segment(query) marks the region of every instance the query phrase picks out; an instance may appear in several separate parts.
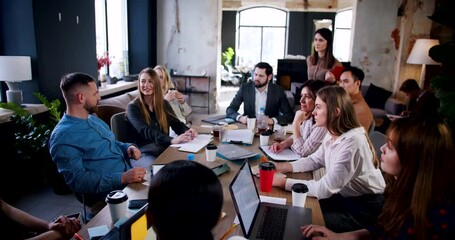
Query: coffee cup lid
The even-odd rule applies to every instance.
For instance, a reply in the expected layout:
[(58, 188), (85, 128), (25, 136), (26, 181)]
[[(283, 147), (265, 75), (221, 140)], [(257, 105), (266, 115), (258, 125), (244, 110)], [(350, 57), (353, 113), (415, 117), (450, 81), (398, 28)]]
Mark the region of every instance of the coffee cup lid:
[(301, 183), (295, 183), (294, 186), (293, 184), (291, 189), (293, 192), (300, 193), (304, 193), (308, 192), (308, 188), (305, 184)]
[(123, 202), (127, 200), (128, 198), (127, 194), (120, 190), (114, 190), (109, 193), (106, 198), (106, 202), (110, 204), (115, 204)]
[(259, 135), (265, 136), (269, 136), (272, 134), (268, 131), (265, 131), (263, 132)]
[(275, 165), (271, 162), (261, 162), (259, 166), (260, 169), (265, 170), (273, 170), (275, 169)]
[(206, 147), (207, 150), (216, 150), (217, 148), (218, 147), (214, 144), (208, 144)]

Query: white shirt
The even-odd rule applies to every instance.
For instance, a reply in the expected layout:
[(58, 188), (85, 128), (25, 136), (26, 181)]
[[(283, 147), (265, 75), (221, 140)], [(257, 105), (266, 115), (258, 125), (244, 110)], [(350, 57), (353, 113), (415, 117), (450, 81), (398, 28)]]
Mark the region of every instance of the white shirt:
[(334, 140), (330, 138), (324, 141), (321, 146), (316, 152), (309, 156), (292, 163), (293, 172), (301, 172), (312, 171), (322, 167), (326, 167), (326, 174), (318, 181), (312, 180), (304, 181), (306, 180), (287, 179), (285, 186), (286, 190), (290, 190), (293, 184), (300, 182), (306, 184), (309, 190), (308, 194), (317, 198), (322, 199), (328, 198), (334, 194), (339, 193), (344, 197), (359, 196), (365, 194), (370, 194), (383, 193), (385, 186), (385, 182), (383, 177), (381, 171), (373, 166), (373, 156), (367, 140), (365, 131), (363, 127), (358, 127), (343, 134)]

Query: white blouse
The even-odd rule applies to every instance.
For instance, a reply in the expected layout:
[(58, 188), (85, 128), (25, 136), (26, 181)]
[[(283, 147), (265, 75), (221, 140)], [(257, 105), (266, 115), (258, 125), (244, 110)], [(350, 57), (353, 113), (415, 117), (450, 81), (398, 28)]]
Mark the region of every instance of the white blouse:
[(286, 179), (285, 189), (290, 190), (293, 184), (300, 182), (306, 184), (309, 190), (308, 194), (319, 199), (323, 199), (328, 198), (334, 194), (339, 193), (344, 197), (359, 196), (365, 194), (370, 194), (383, 193), (385, 186), (385, 182), (380, 170), (375, 168), (373, 164), (373, 156), (367, 140), (365, 131), (363, 127), (358, 127), (343, 134), (334, 140), (331, 137), (324, 141), (319, 149), (310, 156), (302, 158), (295, 162), (291, 163), (294, 172), (301, 172), (312, 171), (324, 167), (326, 168), (326, 173), (319, 181), (311, 180)]

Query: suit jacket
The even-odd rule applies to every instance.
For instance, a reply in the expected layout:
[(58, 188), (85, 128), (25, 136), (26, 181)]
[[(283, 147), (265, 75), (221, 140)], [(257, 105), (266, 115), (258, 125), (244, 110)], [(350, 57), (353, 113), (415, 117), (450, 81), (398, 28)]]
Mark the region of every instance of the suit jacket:
[[(274, 117), (278, 120), (279, 123), (292, 123), (294, 116), (294, 112), (290, 106), (283, 89), (279, 86), (269, 81), (267, 92), (267, 100), (265, 110), (265, 115), (271, 118)], [(256, 116), (255, 95), (256, 94), (254, 82), (253, 80), (242, 85), (227, 109), (226, 110), (226, 115), (230, 118), (235, 120), (238, 115), (241, 115), (237, 111), (242, 103), (244, 103), (244, 115), (254, 117)]]

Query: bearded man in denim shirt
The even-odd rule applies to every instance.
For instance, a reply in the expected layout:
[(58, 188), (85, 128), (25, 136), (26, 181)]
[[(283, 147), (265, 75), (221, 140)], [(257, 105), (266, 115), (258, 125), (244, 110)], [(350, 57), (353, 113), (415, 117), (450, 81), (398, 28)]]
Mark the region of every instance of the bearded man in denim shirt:
[(75, 193), (79, 200), (83, 200), (85, 205), (91, 207), (91, 213), (95, 214), (105, 205), (104, 200), (109, 191), (122, 189), (130, 183), (142, 182), (146, 171), (143, 167), (130, 168), (130, 158), (137, 160), (142, 156), (140, 150), (134, 145), (117, 141), (106, 123), (91, 113), (96, 113), (100, 96), (94, 78), (84, 73), (71, 73), (62, 77), (60, 85), (67, 107), (64, 115), (53, 131), (49, 143), (50, 153), (59, 171), (64, 177), (66, 182)]

